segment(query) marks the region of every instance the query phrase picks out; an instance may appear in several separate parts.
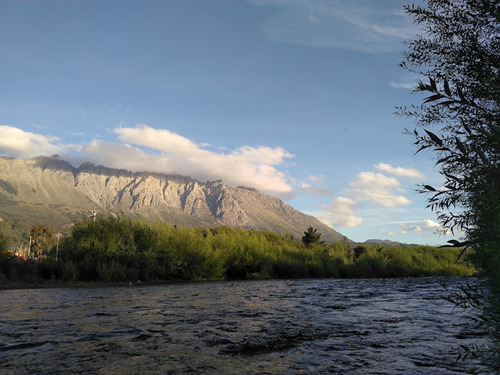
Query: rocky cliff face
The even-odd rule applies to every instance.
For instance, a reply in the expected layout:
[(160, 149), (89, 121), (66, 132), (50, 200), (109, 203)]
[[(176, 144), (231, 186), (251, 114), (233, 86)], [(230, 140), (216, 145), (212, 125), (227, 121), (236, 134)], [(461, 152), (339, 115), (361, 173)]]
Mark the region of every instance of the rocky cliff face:
[(75, 168), (63, 161), (53, 158), (39, 158), (27, 160), (8, 158), (0, 158), (0, 217), (10, 222), (23, 219), (35, 221), (50, 217), (52, 222), (71, 221), (82, 216), (88, 216), (90, 210), (98, 210), (102, 214), (110, 214), (136, 216), (184, 225), (196, 225), (201, 226), (224, 225), (259, 230), (268, 230), (283, 234), (290, 234), (300, 239), (305, 229), (310, 226), (317, 228), (322, 234), (322, 238), (328, 241), (341, 241), (343, 236), (313, 217), (299, 212), (279, 199), (248, 188), (240, 187), (234, 188), (224, 185), (222, 181), (207, 182), (203, 183), (188, 177), (163, 175), (150, 173), (136, 173), (87, 164)]

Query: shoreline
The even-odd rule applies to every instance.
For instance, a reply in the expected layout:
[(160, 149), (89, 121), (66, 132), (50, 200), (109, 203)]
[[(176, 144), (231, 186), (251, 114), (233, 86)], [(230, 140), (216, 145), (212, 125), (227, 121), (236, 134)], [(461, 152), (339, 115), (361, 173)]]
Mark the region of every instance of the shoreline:
[(132, 282), (115, 282), (93, 281), (81, 281), (69, 282), (52, 280), (33, 283), (29, 282), (9, 281), (11, 282), (0, 283), (0, 292), (6, 290), (39, 289), (76, 289), (87, 288), (92, 289), (112, 287), (136, 287), (185, 283), (195, 283), (244, 281), (279, 280), (303, 280), (324, 279), (347, 280), (370, 279), (413, 279), (436, 278), (444, 279), (453, 278), (458, 278), (467, 279), (471, 278), (482, 279), (481, 275), (474, 275), (437, 275), (415, 276), (383, 277), (339, 278), (293, 278), (289, 279), (279, 278), (272, 278), (262, 279), (258, 278), (250, 279), (236, 279), (214, 280), (182, 280), (164, 281)]
[(77, 281), (73, 282), (57, 281), (52, 281), (35, 282), (11, 281), (0, 283), (0, 291), (5, 290), (34, 289), (46, 289), (69, 288), (73, 288), (77, 289), (82, 288), (93, 288), (116, 287), (142, 286), (157, 285), (170, 283), (174, 283), (172, 282), (163, 281), (157, 282), (115, 282), (93, 281)]

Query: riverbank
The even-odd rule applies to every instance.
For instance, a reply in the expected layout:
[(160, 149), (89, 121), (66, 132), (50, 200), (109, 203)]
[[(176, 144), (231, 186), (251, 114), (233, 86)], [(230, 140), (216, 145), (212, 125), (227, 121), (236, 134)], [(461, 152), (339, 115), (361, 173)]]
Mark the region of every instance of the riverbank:
[(11, 281), (0, 283), (0, 290), (32, 289), (45, 289), (68, 288), (91, 288), (122, 287), (157, 285), (166, 284), (172, 282), (113, 282), (91, 281), (78, 281), (70, 282), (59, 280), (45, 280), (37, 282)]
[(477, 273), (468, 260), (468, 253), (456, 248), (442, 248), (416, 245), (390, 246), (364, 244), (353, 247), (347, 242), (327, 244), (322, 242), (311, 243), (270, 232), (245, 230), (225, 227), (207, 228), (190, 228), (167, 225), (155, 225), (139, 221), (103, 218), (98, 220), (79, 223), (74, 227), (72, 233), (61, 241), (58, 252), (54, 249), (46, 252), (37, 260), (6, 259), (0, 266), (0, 282), (32, 283), (36, 288), (41, 280), (56, 286), (82, 282), (128, 285), (130, 280), (140, 280), (144, 282), (206, 281), (268, 279), (317, 279), (330, 278), (337, 279), (439, 276), (470, 276)]
[(359, 280), (375, 280), (406, 279), (410, 280), (414, 279), (439, 278), (443, 280), (454, 279), (464, 279), (462, 280), (473, 279), (475, 280), (479, 278), (475, 275), (467, 276), (444, 276), (418, 276), (382, 277), (360, 278), (298, 278), (294, 279), (264, 278), (233, 279), (219, 280), (209, 280), (203, 281), (195, 280), (187, 281), (183, 280), (171, 281), (154, 281), (144, 282), (140, 281), (132, 282), (115, 282), (93, 281), (73, 281), (51, 280), (44, 280), (36, 282), (11, 281), (0, 283), (0, 291), (5, 290), (40, 289), (85, 289), (114, 288), (139, 287), (167, 285), (191, 283), (231, 282), (246, 281), (250, 282), (255, 281), (286, 281), (329, 280), (347, 281), (350, 280), (354, 281)]

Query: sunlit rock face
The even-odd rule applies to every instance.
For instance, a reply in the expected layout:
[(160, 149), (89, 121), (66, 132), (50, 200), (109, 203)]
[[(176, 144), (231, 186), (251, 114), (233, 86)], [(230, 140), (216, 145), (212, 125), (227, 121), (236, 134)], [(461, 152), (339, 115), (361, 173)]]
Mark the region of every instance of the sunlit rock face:
[(259, 230), (267, 230), (301, 239), (305, 229), (311, 226), (318, 229), (322, 234), (322, 239), (332, 242), (343, 240), (343, 236), (313, 217), (299, 212), (279, 199), (250, 188), (226, 186), (222, 181), (201, 182), (189, 177), (165, 175), (145, 172), (132, 172), (104, 167), (86, 163), (77, 168), (64, 161), (54, 158), (39, 157), (34, 159), (25, 160), (10, 158), (0, 158), (0, 204), (0, 218), (21, 217), (27, 220), (37, 221), (42, 214), (52, 216), (51, 221), (63, 225), (87, 215), (92, 210), (97, 210), (101, 214), (108, 214), (132, 216), (182, 225), (197, 226), (224, 225)]

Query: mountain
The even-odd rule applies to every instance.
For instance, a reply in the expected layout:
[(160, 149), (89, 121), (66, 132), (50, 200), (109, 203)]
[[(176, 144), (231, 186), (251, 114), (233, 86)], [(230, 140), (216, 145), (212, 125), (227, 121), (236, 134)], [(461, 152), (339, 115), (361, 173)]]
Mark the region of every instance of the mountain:
[(65, 231), (76, 220), (89, 216), (93, 210), (100, 215), (113, 215), (143, 218), (187, 226), (213, 226), (224, 225), (246, 229), (267, 230), (282, 234), (289, 234), (299, 240), (308, 227), (317, 228), (327, 242), (343, 241), (344, 236), (313, 217), (300, 212), (279, 199), (250, 188), (225, 186), (223, 181), (201, 182), (189, 177), (175, 176), (144, 172), (134, 172), (109, 168), (86, 163), (77, 168), (57, 158), (38, 157), (33, 159), (0, 158), (0, 220), (4, 223), (0, 227), (12, 239), (26, 239), (31, 227), (39, 222), (57, 230)]
[(383, 239), (369, 239), (364, 242), (366, 244), (375, 245), (394, 246), (403, 246), (404, 244), (400, 242), (392, 241), (387, 239), (381, 240)]

